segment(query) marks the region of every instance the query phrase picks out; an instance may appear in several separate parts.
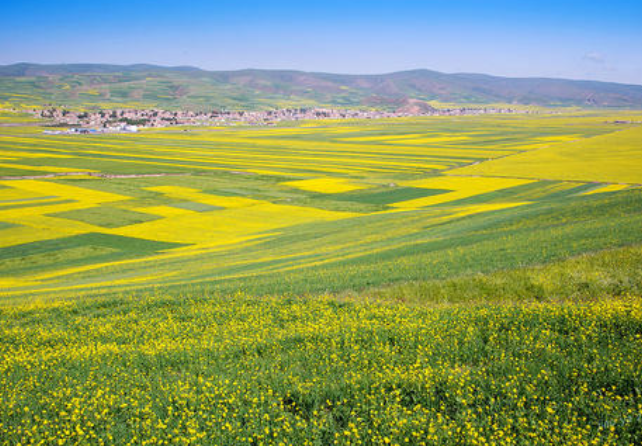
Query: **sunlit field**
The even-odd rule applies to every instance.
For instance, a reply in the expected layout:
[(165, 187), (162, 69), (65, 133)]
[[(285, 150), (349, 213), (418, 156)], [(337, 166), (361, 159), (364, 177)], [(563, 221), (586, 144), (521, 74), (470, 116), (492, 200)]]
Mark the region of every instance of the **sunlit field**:
[(585, 304), (539, 304), (431, 309), (386, 304), (342, 303), (329, 299), (255, 298), (240, 294), (228, 297), (185, 295), (177, 299), (158, 295), (25, 305), (1, 309), (2, 356), (0, 386), (0, 431), (4, 443), (141, 444), (542, 444), (640, 444), (642, 405), (640, 395), (642, 306), (638, 297)]
[[(642, 151), (637, 127), (611, 123), (616, 118), (598, 114), (568, 115), (406, 118), (375, 121), (324, 121), (271, 128), (193, 128), (156, 130), (126, 135), (43, 135), (38, 127), (2, 127), (0, 174), (0, 285), (5, 295), (72, 290), (76, 293), (187, 284), (231, 292), (242, 290), (254, 293), (339, 291), (369, 287), (402, 280), (421, 280), (547, 261), (593, 250), (626, 245), (640, 240), (637, 228), (641, 178), (636, 159)], [(511, 167), (525, 157), (542, 157), (541, 164), (527, 162)], [(585, 231), (608, 231), (608, 235), (588, 238)], [(580, 163), (585, 155), (591, 167), (582, 172)], [(564, 158), (550, 158), (557, 151), (569, 154)], [(614, 149), (603, 149), (613, 139)]]
[(504, 177), (539, 178), (562, 180), (610, 182), (623, 184), (630, 183), (642, 183), (642, 160), (641, 156), (642, 136), (642, 126), (633, 128), (624, 128), (620, 131), (593, 138), (579, 140), (572, 143), (559, 143), (540, 149), (478, 165), (457, 169), (452, 172), (467, 175), (496, 175)]
[(274, 127), (193, 127), (147, 130), (135, 134), (47, 135), (25, 115), (0, 114), (0, 444), (498, 444), (639, 444), (642, 440), (642, 156), (641, 114), (619, 112), (564, 113), (284, 123)]

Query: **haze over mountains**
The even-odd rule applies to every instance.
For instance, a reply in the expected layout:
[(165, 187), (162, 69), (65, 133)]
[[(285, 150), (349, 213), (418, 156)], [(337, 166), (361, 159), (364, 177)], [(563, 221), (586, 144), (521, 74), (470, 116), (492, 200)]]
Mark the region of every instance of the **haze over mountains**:
[(127, 105), (151, 107), (207, 109), (257, 109), (311, 106), (340, 107), (362, 107), (367, 106), (393, 109), (407, 104), (409, 100), (436, 101), (460, 104), (491, 104), (495, 103), (546, 106), (575, 106), (597, 108), (642, 108), (642, 86), (604, 82), (541, 78), (509, 78), (469, 73), (448, 74), (424, 69), (373, 75), (355, 75), (279, 70), (208, 71), (189, 66), (167, 67), (144, 64), (129, 65), (83, 64), (44, 65), (22, 63), (0, 66), (0, 102), (24, 105), (56, 104), (61, 105), (94, 104), (103, 107)]

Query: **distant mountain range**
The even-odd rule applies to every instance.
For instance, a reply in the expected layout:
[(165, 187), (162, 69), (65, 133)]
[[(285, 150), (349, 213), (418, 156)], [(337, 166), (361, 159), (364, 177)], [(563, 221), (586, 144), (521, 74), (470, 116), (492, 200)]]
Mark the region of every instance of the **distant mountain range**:
[(0, 103), (9, 103), (21, 106), (49, 104), (64, 105), (94, 105), (106, 108), (124, 105), (146, 107), (210, 109), (259, 109), (310, 106), (335, 107), (374, 107), (386, 109), (397, 109), (411, 104), (415, 108), (420, 101), (435, 101), (459, 104), (512, 104), (542, 106), (575, 106), (597, 108), (642, 108), (642, 86), (603, 82), (542, 78), (511, 78), (465, 73), (448, 74), (424, 69), (376, 75), (352, 75), (281, 70), (268, 70), (208, 71), (189, 66), (167, 67), (143, 64), (130, 65), (80, 64), (45, 65), (21, 63), (0, 67)]

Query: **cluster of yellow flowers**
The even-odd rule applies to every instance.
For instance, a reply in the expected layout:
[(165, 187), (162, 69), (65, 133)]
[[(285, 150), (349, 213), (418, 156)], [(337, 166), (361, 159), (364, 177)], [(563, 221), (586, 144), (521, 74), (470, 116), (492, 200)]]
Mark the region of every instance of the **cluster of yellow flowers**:
[(642, 419), (642, 396), (639, 390), (642, 373), (642, 302), (638, 297), (590, 304), (456, 307), (432, 309), (359, 302), (340, 302), (327, 298), (255, 298), (242, 295), (227, 297), (187, 295), (179, 297), (139, 296), (17, 304), (0, 308), (0, 444), (418, 444), (556, 444), (639, 444)]

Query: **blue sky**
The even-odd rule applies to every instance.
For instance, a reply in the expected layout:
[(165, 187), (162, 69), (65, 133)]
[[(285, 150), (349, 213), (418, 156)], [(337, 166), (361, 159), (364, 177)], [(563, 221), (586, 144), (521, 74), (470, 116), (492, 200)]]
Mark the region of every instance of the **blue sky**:
[(642, 0), (613, 1), (591, 0), (524, 1), (490, 0), (369, 0), (231, 1), (203, 0), (55, 1), (3, 0), (0, 10), (0, 64), (20, 62), (56, 63), (99, 62), (120, 64), (147, 63), (166, 65), (191, 65), (214, 70), (253, 68), (292, 69), (347, 73), (380, 73), (419, 68), (426, 68), (446, 72), (476, 72), (507, 76), (538, 76), (589, 79), (642, 84)]

